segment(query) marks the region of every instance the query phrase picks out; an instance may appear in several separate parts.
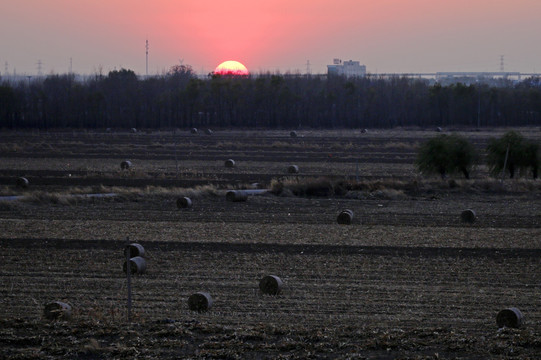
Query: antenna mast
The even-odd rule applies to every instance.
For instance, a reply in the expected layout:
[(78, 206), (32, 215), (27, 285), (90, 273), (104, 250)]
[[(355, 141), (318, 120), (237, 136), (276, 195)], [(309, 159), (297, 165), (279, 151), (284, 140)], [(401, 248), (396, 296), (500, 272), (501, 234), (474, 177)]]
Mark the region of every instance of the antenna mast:
[(38, 71), (37, 75), (40, 76), (42, 76), (42, 65), (43, 65), (41, 60), (38, 60), (37, 64), (36, 62), (37, 67), (37, 71)]
[(307, 75), (311, 74), (311, 70), (310, 65), (311, 65), (309, 60), (307, 60), (306, 65), (306, 74), (309, 74)]
[(500, 72), (504, 72), (504, 55), (501, 55), (500, 58)]
[(148, 78), (148, 60), (149, 44), (148, 40), (147, 38), (145, 47), (146, 51), (146, 75)]

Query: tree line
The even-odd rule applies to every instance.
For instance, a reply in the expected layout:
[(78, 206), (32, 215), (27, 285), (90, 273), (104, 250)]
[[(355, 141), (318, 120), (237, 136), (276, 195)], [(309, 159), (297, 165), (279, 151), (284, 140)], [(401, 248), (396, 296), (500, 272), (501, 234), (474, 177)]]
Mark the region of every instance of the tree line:
[(473, 85), (455, 84), (446, 86), (429, 84), (426, 80), (401, 77), (382, 78), (368, 77), (353, 78), (271, 74), (243, 77), (227, 77), (212, 75), (205, 79), (198, 79), (190, 66), (174, 66), (164, 75), (140, 79), (132, 70), (123, 69), (112, 71), (105, 75), (96, 75), (84, 81), (76, 81), (74, 74), (51, 75), (39, 80), (12, 83), (0, 80), (0, 128), (38, 128), (42, 129), (63, 128), (139, 128), (155, 129), (203, 127), (226, 128), (234, 127), (287, 128), (386, 128), (406, 126), (433, 127), (465, 126), (470, 127), (503, 126), (529, 126), (541, 124), (541, 82), (539, 78), (531, 78), (516, 84), (509, 83), (505, 86)]

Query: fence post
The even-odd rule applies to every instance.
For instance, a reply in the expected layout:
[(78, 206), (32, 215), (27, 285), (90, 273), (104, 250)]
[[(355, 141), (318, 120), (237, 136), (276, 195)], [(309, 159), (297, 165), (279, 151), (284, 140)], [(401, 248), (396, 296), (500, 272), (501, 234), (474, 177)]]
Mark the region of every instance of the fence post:
[(127, 281), (127, 289), (128, 293), (127, 300), (127, 316), (128, 324), (132, 323), (131, 322), (131, 307), (132, 303), (131, 294), (131, 273), (130, 254), (130, 250), (129, 246), (130, 244), (129, 237), (127, 237), (126, 240), (125, 255), (126, 253), (126, 261), (127, 267), (126, 265)]

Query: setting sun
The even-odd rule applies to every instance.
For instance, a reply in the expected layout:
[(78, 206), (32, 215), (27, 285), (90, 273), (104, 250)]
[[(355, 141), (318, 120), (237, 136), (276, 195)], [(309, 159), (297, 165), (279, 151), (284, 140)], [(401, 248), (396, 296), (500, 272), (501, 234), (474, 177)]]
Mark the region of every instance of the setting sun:
[(243, 64), (237, 61), (233, 61), (229, 60), (221, 63), (215, 68), (214, 73), (220, 75), (246, 76), (249, 75), (249, 71)]

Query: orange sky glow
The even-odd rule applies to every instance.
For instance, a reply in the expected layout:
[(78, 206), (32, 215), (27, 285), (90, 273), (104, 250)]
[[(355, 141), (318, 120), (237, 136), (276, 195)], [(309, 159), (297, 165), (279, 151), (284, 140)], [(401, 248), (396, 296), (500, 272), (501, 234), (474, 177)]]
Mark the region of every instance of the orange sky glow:
[(131, 69), (140, 74), (145, 74), (145, 39), (149, 40), (149, 74), (161, 73), (180, 62), (192, 66), (197, 73), (209, 73), (224, 60), (237, 60), (246, 65), (251, 72), (306, 72), (309, 59), (311, 73), (323, 73), (334, 58), (358, 60), (371, 72), (499, 71), (500, 56), (505, 54), (505, 71), (541, 72), (541, 49), (538, 45), (538, 37), (541, 32), (541, 0), (461, 0), (445, 1), (423, 0), (295, 0), (269, 0), (263, 1), (231, 0), (220, 2), (208, 0), (159, 0), (152, 2), (140, 0), (115, 0), (100, 2), (93, 0), (2, 0), (0, 7), (0, 73), (16, 71), (31, 74), (37, 71), (37, 61), (41, 60), (44, 73), (64, 73), (68, 71), (71, 57), (74, 72), (90, 74), (101, 70), (105, 72), (122, 67)]

